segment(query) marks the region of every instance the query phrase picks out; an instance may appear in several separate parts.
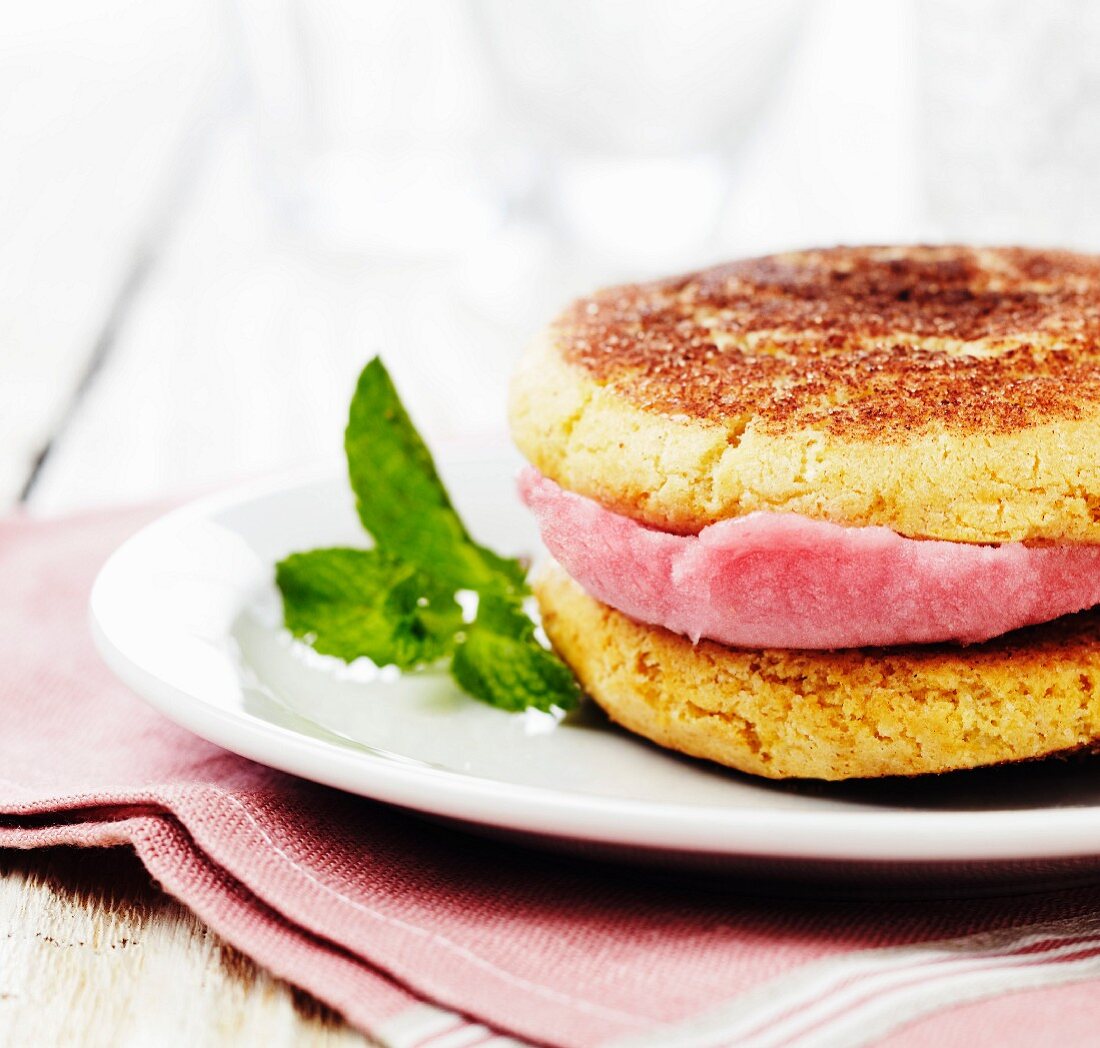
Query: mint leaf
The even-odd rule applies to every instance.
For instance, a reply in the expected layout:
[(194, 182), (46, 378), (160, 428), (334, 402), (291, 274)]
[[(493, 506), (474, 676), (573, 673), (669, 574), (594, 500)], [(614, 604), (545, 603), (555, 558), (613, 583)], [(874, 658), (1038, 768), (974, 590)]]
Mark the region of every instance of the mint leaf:
[(455, 601), (453, 591), (416, 569), (379, 551), (344, 548), (333, 548), (293, 554), (276, 565), (276, 581), (283, 598), (285, 624), (295, 636), (306, 638), (316, 651), (350, 661), (363, 655), (380, 665), (393, 664), (405, 669), (432, 662), (453, 652), (455, 634), (462, 626), (461, 609)]
[(518, 561), (502, 557), (475, 543), (466, 531), (438, 475), (432, 456), (412, 423), (381, 360), (375, 356), (362, 371), (352, 402), (345, 437), (349, 474), (361, 522), (380, 548), (395, 557), (416, 565), (456, 589), (523, 588), (525, 570)]
[[(349, 474), (361, 522), (374, 539), (375, 549), (332, 548), (293, 554), (276, 565), (276, 581), (282, 593), (286, 626), (318, 651), (350, 661), (365, 655), (378, 665), (392, 664), (408, 669), (450, 657), (452, 677), (468, 694), (505, 710), (571, 708), (579, 701), (580, 689), (570, 670), (553, 652), (541, 646), (522, 602), (529, 594), (521, 561), (502, 557), (473, 541), (452, 505), (429, 452), (410, 419), (382, 362), (376, 357), (362, 370), (352, 402), (345, 437)], [(466, 628), (455, 594), (460, 590), (476, 591), (479, 609), (474, 623)]]
[(536, 637), (534, 624), (524, 612), (519, 599), (491, 594), (481, 599), (476, 620), (456, 649), (452, 663), (452, 673), (459, 685), (469, 694), (499, 708), (516, 711), (531, 707), (546, 711), (554, 707), (566, 710), (573, 708), (580, 700), (580, 689), (570, 669), (552, 652), (542, 647)]

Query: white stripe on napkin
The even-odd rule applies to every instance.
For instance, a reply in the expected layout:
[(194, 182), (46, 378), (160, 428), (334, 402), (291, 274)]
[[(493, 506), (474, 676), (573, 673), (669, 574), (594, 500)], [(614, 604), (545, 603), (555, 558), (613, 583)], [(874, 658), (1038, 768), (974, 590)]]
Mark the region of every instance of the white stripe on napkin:
[(659, 1035), (632, 1036), (615, 1041), (615, 1048), (718, 1048), (727, 1045), (775, 1048), (800, 1045), (859, 1045), (913, 1019), (950, 1006), (1021, 989), (1057, 985), (1100, 977), (1100, 918), (1067, 920), (920, 944), (858, 951), (807, 964), (724, 1003), (714, 1011), (662, 1029)]

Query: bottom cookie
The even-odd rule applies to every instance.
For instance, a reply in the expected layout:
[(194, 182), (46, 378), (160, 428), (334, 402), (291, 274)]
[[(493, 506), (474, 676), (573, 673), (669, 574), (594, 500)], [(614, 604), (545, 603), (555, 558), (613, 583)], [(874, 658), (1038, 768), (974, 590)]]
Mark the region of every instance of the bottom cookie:
[(736, 650), (702, 640), (698, 645), (664, 629), (638, 623), (590, 597), (553, 562), (541, 571), (533, 583), (548, 638), (574, 671), (587, 693), (619, 724), (663, 746), (764, 777), (838, 779), (935, 773), (1038, 758), (1091, 746), (1100, 738), (1100, 610), (1095, 609), (969, 647), (948, 645), (836, 651)]

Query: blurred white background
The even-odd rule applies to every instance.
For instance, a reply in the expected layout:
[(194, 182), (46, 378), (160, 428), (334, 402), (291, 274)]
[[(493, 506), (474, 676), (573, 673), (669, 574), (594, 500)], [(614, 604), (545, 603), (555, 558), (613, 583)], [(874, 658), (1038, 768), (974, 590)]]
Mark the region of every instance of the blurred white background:
[(345, 408), (356, 371), (376, 351), (385, 356), (417, 420), (435, 445), (503, 440), (507, 374), (527, 338), (570, 297), (592, 287), (784, 247), (839, 242), (967, 239), (1100, 248), (1100, 221), (1092, 193), (1100, 172), (1100, 7), (1083, 0), (554, 0), (55, 0), (3, 7), (0, 22), (0, 499), (42, 513), (190, 492), (281, 468), (338, 460)]

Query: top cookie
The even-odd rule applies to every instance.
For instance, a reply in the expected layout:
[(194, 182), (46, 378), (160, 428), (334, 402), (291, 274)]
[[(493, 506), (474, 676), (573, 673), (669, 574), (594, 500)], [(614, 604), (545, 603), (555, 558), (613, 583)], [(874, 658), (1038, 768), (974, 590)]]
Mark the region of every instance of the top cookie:
[(693, 532), (714, 521), (762, 509), (788, 511), (849, 525), (883, 524), (904, 535), (981, 543), (1019, 540), (1100, 542), (1100, 257), (1017, 248), (987, 249), (949, 247), (847, 248), (809, 251), (736, 262), (674, 279), (611, 289), (574, 303), (531, 348), (512, 383), (511, 415), (514, 438), (536, 468), (562, 485), (645, 522), (674, 531)]

